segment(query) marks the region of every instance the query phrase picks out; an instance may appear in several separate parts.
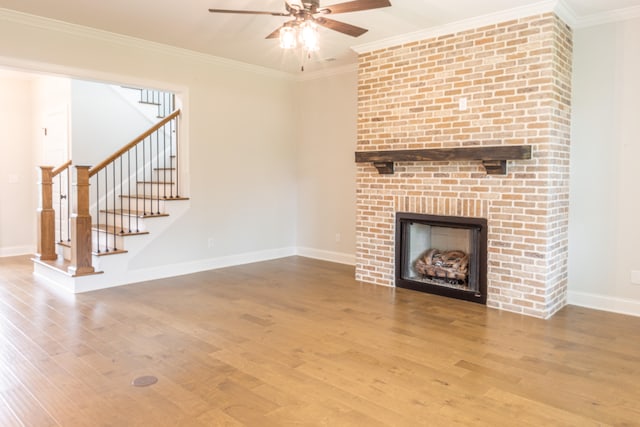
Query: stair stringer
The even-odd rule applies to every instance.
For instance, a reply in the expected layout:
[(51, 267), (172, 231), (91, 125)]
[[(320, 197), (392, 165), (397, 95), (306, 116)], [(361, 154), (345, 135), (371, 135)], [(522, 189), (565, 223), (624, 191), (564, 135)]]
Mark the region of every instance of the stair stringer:
[(119, 85), (109, 85), (109, 88), (118, 96), (131, 106), (130, 107), (151, 124), (153, 124), (158, 120), (157, 107), (156, 105), (148, 104), (144, 104), (140, 102), (140, 98), (139, 89), (131, 87), (123, 87)]
[(120, 238), (124, 240), (124, 249), (128, 252), (108, 255), (92, 255), (92, 264), (96, 272), (102, 273), (74, 277), (63, 271), (34, 262), (34, 275), (56, 286), (74, 294), (119, 286), (149, 280), (162, 278), (156, 274), (150, 274), (151, 269), (130, 269), (130, 262), (155, 240), (167, 230), (182, 216), (190, 210), (190, 200), (185, 200), (164, 201), (165, 207), (164, 211), (168, 216), (144, 218), (145, 228), (150, 234), (134, 235)]

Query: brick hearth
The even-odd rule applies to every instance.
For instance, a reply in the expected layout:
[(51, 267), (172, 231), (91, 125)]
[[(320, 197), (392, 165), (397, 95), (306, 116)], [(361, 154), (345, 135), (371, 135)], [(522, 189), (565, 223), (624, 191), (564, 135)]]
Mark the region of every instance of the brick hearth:
[[(359, 58), (358, 151), (532, 144), (532, 160), (509, 161), (508, 175), (488, 176), (479, 161), (439, 162), (397, 162), (393, 175), (382, 175), (369, 163), (358, 164), (357, 175), (357, 233), (356, 274), (358, 280), (388, 286), (394, 286), (394, 214), (399, 211), (443, 215), (481, 217), (488, 219), (488, 306), (545, 318), (550, 316), (566, 304), (567, 270), (572, 31), (554, 13), (548, 13), (361, 54)], [(467, 111), (458, 109), (461, 96), (467, 99)]]

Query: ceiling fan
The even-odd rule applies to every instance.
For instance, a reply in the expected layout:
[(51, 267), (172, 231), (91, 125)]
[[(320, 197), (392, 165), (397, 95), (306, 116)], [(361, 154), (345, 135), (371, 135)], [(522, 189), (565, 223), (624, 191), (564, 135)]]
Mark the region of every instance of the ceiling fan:
[(290, 17), (294, 19), (286, 22), (266, 37), (268, 39), (275, 38), (279, 38), (281, 29), (288, 28), (310, 22), (350, 36), (356, 37), (360, 36), (368, 31), (367, 29), (327, 18), (321, 15), (335, 14), (368, 10), (373, 9), (391, 6), (390, 0), (355, 0), (324, 7), (319, 7), (320, 0), (285, 0), (285, 4), (286, 12), (275, 12), (244, 10), (214, 9), (209, 9), (210, 13), (258, 14), (275, 16)]

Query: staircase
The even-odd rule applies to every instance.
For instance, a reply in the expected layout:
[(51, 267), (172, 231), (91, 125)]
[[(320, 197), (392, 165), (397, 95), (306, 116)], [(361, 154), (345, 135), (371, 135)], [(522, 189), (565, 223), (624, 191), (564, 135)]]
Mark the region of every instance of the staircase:
[(158, 236), (189, 208), (188, 198), (181, 195), (179, 151), (179, 126), (180, 110), (173, 110), (173, 94), (140, 90), (140, 104), (153, 105), (160, 120), (146, 131), (95, 166), (74, 166), (71, 161), (57, 168), (40, 167), (40, 205), (38, 212), (37, 254), (34, 258), (34, 274), (67, 290), (76, 293), (147, 280), (163, 273), (131, 268), (132, 261)]

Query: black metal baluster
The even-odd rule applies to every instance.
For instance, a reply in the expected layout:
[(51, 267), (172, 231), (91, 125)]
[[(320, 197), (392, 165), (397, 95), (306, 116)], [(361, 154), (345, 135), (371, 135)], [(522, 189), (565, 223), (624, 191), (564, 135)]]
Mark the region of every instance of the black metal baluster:
[(178, 139), (179, 131), (179, 122), (177, 117), (173, 120), (175, 120), (176, 135), (175, 139), (176, 143), (176, 192), (176, 198), (180, 198), (179, 193), (180, 189), (179, 184), (179, 173), (180, 175), (179, 166), (179, 154), (178, 156), (179, 150), (179, 137)]
[(153, 133), (149, 137), (149, 175), (150, 197), (149, 201), (150, 209), (150, 214), (153, 215), (153, 159)]
[(116, 221), (117, 219), (117, 213), (116, 190), (116, 162), (115, 160), (111, 163), (112, 167), (112, 196), (113, 208), (114, 218), (112, 234), (113, 236), (113, 248), (115, 252), (117, 249), (116, 239), (117, 229)]
[(162, 129), (163, 143), (162, 159), (163, 161), (163, 180), (165, 183), (163, 187), (163, 198), (167, 200), (167, 186), (166, 182), (167, 182), (166, 178), (167, 166), (167, 161), (166, 138), (166, 133), (167, 125), (165, 124)]
[(147, 215), (146, 214), (146, 172), (145, 145), (146, 138), (142, 142), (142, 162), (143, 192), (143, 216)]
[(108, 234), (109, 232), (108, 227), (109, 221), (108, 190), (108, 166), (105, 166), (104, 172), (105, 184), (105, 252), (109, 252), (108, 241)]
[(71, 213), (71, 181), (70, 177), (71, 171), (69, 166), (65, 172), (66, 176), (67, 188), (67, 241), (70, 242), (71, 240), (70, 235), (71, 227), (70, 223)]
[(96, 250), (98, 254), (101, 252), (100, 249), (100, 203), (99, 179), (99, 175), (96, 175), (96, 216), (97, 220), (96, 229)]
[(174, 122), (175, 118), (170, 121), (170, 144), (169, 155), (170, 177), (170, 197), (172, 198), (174, 197), (173, 180), (173, 151), (174, 129)]
[(124, 226), (123, 215), (124, 209), (122, 197), (123, 195), (123, 164), (122, 166), (123, 159), (123, 155), (119, 156), (120, 162), (120, 203), (121, 219), (120, 230), (120, 234), (124, 234)]
[[(127, 167), (128, 171), (127, 176), (127, 181), (128, 185), (127, 187), (128, 205), (128, 209), (130, 213), (131, 211), (131, 170), (131, 157), (130, 159), (131, 150), (127, 150)], [(128, 222), (128, 232), (130, 233), (132, 232), (131, 227), (131, 215), (129, 215)]]
[(155, 160), (156, 168), (155, 168), (158, 172), (156, 173), (156, 177), (158, 184), (157, 198), (156, 207), (156, 213), (160, 215), (160, 174), (158, 169), (159, 167), (159, 158), (160, 154), (159, 149), (159, 130), (156, 130), (155, 134), (156, 136), (156, 155)]
[(138, 167), (139, 169), (138, 162), (139, 156), (138, 149), (138, 145), (136, 145), (135, 148), (135, 181), (136, 209), (136, 232), (139, 232), (139, 196), (139, 188)]

